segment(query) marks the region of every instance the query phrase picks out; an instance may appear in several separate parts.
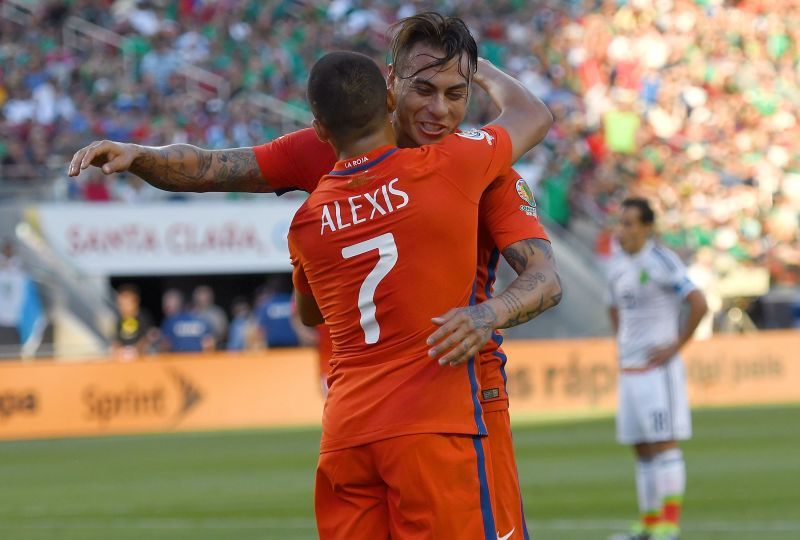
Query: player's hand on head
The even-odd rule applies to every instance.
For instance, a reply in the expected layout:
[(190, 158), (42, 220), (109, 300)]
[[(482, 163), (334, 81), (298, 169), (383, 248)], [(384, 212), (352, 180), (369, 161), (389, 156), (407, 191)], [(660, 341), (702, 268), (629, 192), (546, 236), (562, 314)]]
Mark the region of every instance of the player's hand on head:
[(79, 150), (74, 154), (68, 169), (68, 176), (77, 176), (90, 166), (98, 167), (106, 174), (125, 171), (129, 169), (135, 157), (135, 146), (128, 144), (104, 140), (94, 142)]
[(426, 341), (430, 347), (428, 356), (438, 359), (439, 364), (455, 366), (466, 362), (480, 351), (483, 345), (489, 340), (494, 329), (494, 324), (496, 317), (489, 307), (481, 304), (474, 306), (452, 309), (441, 316), (433, 318), (432, 322), (440, 327)]

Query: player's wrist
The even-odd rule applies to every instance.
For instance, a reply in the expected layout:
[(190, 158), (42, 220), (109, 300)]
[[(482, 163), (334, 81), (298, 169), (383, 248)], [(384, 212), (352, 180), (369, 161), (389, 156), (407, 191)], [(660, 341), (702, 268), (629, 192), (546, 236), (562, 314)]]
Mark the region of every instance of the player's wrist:
[(510, 319), (510, 314), (501, 300), (500, 297), (495, 297), (488, 299), (481, 304), (492, 314), (492, 331), (504, 328)]
[(145, 156), (147, 148), (141, 145), (133, 143), (123, 143), (123, 147), (125, 151), (129, 152), (132, 157), (131, 161), (131, 165), (135, 165), (138, 159)]

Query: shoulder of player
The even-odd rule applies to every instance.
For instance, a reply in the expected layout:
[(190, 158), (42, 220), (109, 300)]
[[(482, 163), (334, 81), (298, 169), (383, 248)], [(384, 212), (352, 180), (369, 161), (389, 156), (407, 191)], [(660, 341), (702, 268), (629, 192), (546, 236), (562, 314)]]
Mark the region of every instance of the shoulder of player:
[(685, 266), (676, 253), (659, 243), (654, 243), (648, 253), (648, 261), (657, 268), (666, 272), (671, 273), (679, 271)]
[[(486, 192), (487, 193), (503, 188), (510, 189), (513, 185), (514, 191), (518, 192), (522, 186), (517, 186), (519, 181), (525, 182), (524, 178), (519, 173), (513, 169), (509, 169), (508, 171), (500, 175), (487, 187)], [(528, 190), (532, 192), (528, 184)], [(521, 196), (522, 196), (522, 193), (517, 193)]]
[(316, 191), (310, 194), (309, 196), (300, 206), (295, 212), (290, 224), (289, 231), (290, 236), (296, 234), (297, 230), (312, 219), (312, 207), (314, 204), (314, 199), (318, 198), (320, 195), (315, 196)]
[(329, 146), (317, 137), (316, 133), (313, 128), (304, 128), (299, 130), (282, 135), (273, 140), (257, 146), (254, 148), (264, 149), (273, 146), (280, 146), (299, 151), (309, 148), (321, 148)]
[(465, 130), (457, 130), (436, 143), (417, 148), (416, 150), (423, 150), (427, 152), (447, 151), (451, 148), (456, 147), (462, 148), (479, 144), (488, 145), (494, 145), (500, 129), (505, 134), (503, 128), (496, 126), (487, 126), (480, 128), (476, 128)]

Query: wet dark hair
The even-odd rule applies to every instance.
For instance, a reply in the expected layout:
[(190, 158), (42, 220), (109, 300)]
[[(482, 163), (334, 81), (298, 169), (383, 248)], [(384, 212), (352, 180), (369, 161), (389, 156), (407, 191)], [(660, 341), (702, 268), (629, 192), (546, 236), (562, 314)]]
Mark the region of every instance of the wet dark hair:
[(653, 224), (655, 220), (654, 212), (650, 205), (648, 200), (640, 197), (630, 197), (623, 200), (622, 205), (623, 208), (637, 208), (639, 211), (639, 219), (642, 224), (647, 225)]
[[(397, 77), (404, 79), (413, 77), (422, 70), (434, 67), (444, 67), (454, 59), (458, 61), (458, 72), (469, 81), (477, 70), (478, 50), (476, 42), (463, 20), (456, 17), (448, 17), (436, 12), (425, 12), (402, 19), (389, 28), (395, 32), (391, 40), (391, 59)], [(419, 42), (444, 51), (444, 57), (430, 57), (432, 61), (413, 73), (405, 73), (409, 59), (408, 55), (413, 47)], [(462, 72), (461, 59), (466, 54), (468, 61), (469, 73)]]
[(386, 83), (380, 69), (372, 59), (360, 53), (344, 51), (337, 51), (325, 55), (317, 61), (311, 70), (308, 82), (307, 97), (314, 116), (332, 135), (336, 143), (340, 143), (358, 139), (373, 132), (388, 115)]

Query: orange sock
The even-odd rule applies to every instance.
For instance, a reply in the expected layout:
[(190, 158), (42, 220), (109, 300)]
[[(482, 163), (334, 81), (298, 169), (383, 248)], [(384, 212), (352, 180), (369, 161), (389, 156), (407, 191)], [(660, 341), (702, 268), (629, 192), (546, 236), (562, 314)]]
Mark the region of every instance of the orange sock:
[(662, 517), (664, 522), (677, 527), (679, 523), (682, 506), (682, 496), (674, 496), (672, 497), (665, 497), (662, 510)]
[(653, 512), (646, 512), (641, 515), (641, 522), (644, 529), (649, 531), (659, 524), (661, 516), (657, 510)]

